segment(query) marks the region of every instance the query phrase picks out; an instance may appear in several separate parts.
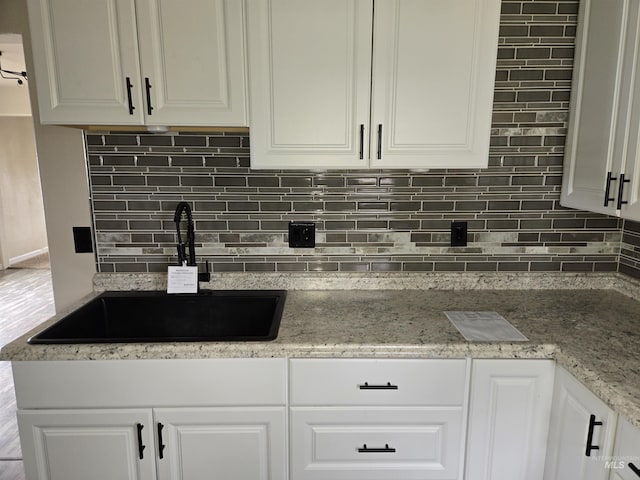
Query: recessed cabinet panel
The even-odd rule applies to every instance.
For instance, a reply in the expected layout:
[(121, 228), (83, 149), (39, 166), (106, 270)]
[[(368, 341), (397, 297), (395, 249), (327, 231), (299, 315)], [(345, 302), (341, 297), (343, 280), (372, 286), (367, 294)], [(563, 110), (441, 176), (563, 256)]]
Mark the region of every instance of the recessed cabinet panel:
[(151, 104), (145, 107), (147, 125), (171, 125), (188, 123), (194, 125), (235, 125), (242, 126), (247, 124), (245, 98), (244, 64), (243, 11), (243, 2), (232, 0), (190, 0), (186, 9), (184, 3), (171, 0), (136, 0), (141, 67), (145, 93), (148, 85)]
[[(90, 410), (48, 411), (18, 411), (18, 417), (26, 477), (31, 479), (64, 480), (110, 480), (114, 479), (131, 480), (153, 480), (155, 476), (155, 464), (153, 446), (152, 422), (150, 410)], [(138, 434), (138, 424), (143, 427)]]
[(551, 404), (555, 362), (548, 360), (506, 360), (481, 359), (473, 361), (467, 452), (467, 480), (517, 479), (526, 480), (538, 480), (542, 479)]
[(352, 167), (366, 166), (367, 154), (363, 135), (368, 135), (371, 48), (372, 0), (270, 0), (261, 2), (249, 1), (248, 6), (248, 37), (250, 76), (252, 168), (312, 168), (317, 166)]
[(377, 479), (457, 479), (459, 470), (462, 427), (462, 407), (420, 408), (375, 408), (371, 407), (333, 408), (296, 407), (291, 409), (291, 446), (292, 476), (298, 480), (320, 480), (330, 478), (336, 480)]
[(429, 1), (402, 0), (390, 2), (378, 2), (375, 9), (372, 110), (372, 130), (380, 130), (379, 135), (374, 135), (372, 149), (376, 149), (376, 155), (372, 155), (371, 165), (389, 167), (484, 167), (488, 161), (489, 131), (496, 58), (495, 52), (499, 13), (499, 2), (471, 0), (433, 0)]
[(154, 409), (156, 428), (162, 429), (157, 439), (162, 439), (162, 458), (158, 458), (158, 480), (186, 480), (204, 477), (208, 473), (211, 478), (253, 480), (286, 480), (285, 406), (270, 408), (258, 408)]
[(128, 0), (97, 0), (89, 2), (82, 0), (28, 0), (35, 69), (35, 77), (42, 123), (79, 124), (95, 123), (137, 124), (142, 123), (143, 113), (141, 108), (129, 113), (129, 94), (133, 105), (139, 105), (141, 99), (134, 4)]
[(575, 478), (583, 480), (607, 480), (610, 472), (606, 467), (606, 462), (611, 454), (612, 450), (616, 418), (615, 413), (564, 369), (559, 367), (556, 370), (550, 425), (544, 474), (544, 480), (565, 480), (569, 478)]

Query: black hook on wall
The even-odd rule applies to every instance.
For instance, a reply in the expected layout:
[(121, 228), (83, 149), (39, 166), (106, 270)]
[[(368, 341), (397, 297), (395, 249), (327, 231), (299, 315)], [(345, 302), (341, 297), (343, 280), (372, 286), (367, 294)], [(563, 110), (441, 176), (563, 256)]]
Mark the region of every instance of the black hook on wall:
[(12, 80), (16, 80), (19, 85), (23, 85), (24, 81), (22, 80), (28, 80), (26, 71), (22, 71), (20, 72), (3, 69), (1, 62), (2, 51), (0, 51), (0, 76), (4, 79)]

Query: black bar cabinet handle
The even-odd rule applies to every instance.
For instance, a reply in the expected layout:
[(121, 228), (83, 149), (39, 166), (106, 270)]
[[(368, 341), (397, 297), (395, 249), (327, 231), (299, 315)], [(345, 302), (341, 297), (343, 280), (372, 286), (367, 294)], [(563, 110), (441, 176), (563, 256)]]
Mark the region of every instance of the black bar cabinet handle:
[(386, 443), (384, 448), (369, 448), (365, 443), (362, 448), (357, 449), (359, 453), (395, 453), (396, 449), (391, 447), (387, 444)]
[(618, 194), (617, 205), (617, 210), (621, 209), (623, 204), (628, 204), (628, 201), (623, 201), (623, 195), (624, 187), (625, 183), (629, 183), (630, 181), (629, 179), (625, 179), (625, 174), (621, 173), (619, 177), (620, 181), (619, 182)]
[(616, 198), (610, 197), (611, 187), (611, 182), (617, 180), (617, 177), (612, 177), (612, 172), (608, 172), (607, 177), (605, 191), (604, 207), (608, 207), (609, 202), (613, 202)]
[(599, 446), (592, 445), (594, 432), (594, 426), (602, 426), (603, 422), (596, 421), (596, 418), (594, 414), (590, 415), (588, 434), (586, 445), (586, 455), (587, 457), (591, 456), (591, 450), (599, 450)]
[(164, 457), (163, 453), (166, 446), (164, 445), (163, 440), (162, 431), (164, 427), (163, 423), (158, 422), (157, 426), (158, 436), (158, 442), (159, 448), (158, 446), (159, 459), (163, 459)]
[(127, 91), (128, 103), (129, 115), (133, 115), (135, 108), (132, 101), (132, 86), (133, 86), (131, 82), (130, 77), (126, 77), (126, 85)]
[(362, 159), (364, 158), (364, 131), (365, 127), (362, 123), (360, 126), (360, 133), (359, 154), (359, 158)]
[(378, 138), (377, 159), (381, 159), (382, 157), (382, 124), (378, 124), (378, 130), (377, 134)]
[(629, 468), (639, 477), (640, 477), (640, 469), (633, 464), (634, 463), (630, 463), (632, 462), (628, 463)]
[(148, 115), (152, 115), (153, 108), (151, 100), (151, 92), (150, 92), (152, 87), (150, 83), (149, 77), (145, 77), (145, 87), (146, 91), (147, 107), (147, 113)]
[(138, 423), (137, 425), (137, 429), (138, 447), (139, 459), (143, 460), (143, 452), (146, 447), (143, 444), (142, 435), (142, 431), (144, 427), (142, 424)]
[(369, 385), (368, 381), (363, 383), (365, 384), (358, 385), (358, 388), (362, 390), (398, 390), (398, 386), (394, 385), (389, 382), (386, 383), (386, 385)]

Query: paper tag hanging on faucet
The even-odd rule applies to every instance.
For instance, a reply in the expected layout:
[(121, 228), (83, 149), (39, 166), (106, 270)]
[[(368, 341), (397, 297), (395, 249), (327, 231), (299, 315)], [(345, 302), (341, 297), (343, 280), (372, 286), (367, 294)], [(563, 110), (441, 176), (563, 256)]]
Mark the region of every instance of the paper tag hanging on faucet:
[(168, 266), (168, 274), (167, 293), (171, 294), (174, 293), (198, 293), (198, 270), (197, 266)]

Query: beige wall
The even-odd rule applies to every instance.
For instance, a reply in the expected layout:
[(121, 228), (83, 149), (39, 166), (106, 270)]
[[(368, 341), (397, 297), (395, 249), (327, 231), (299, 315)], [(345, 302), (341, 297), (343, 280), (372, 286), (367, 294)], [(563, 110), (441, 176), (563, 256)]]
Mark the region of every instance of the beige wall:
[(16, 86), (11, 86), (9, 87), (0, 87), (0, 116), (31, 116), (31, 111), (29, 101), (29, 94), (28, 87), (24, 86), (20, 87)]
[(51, 261), (54, 295), (57, 310), (62, 309), (92, 291), (92, 279), (95, 272), (95, 263), (93, 254), (76, 254), (74, 250), (72, 230), (72, 226), (87, 226), (91, 225), (86, 168), (82, 132), (76, 129), (41, 125), (38, 120), (39, 114), (37, 107), (34, 77), (25, 0), (0, 0), (0, 33), (17, 33), (23, 35), (27, 70), (30, 76), (29, 87), (33, 111), (36, 142), (41, 179), (47, 231)]
[(0, 195), (2, 199), (2, 215), (0, 219), (0, 228), (3, 233), (3, 265), (10, 265), (38, 253), (42, 253), (47, 247), (43, 204), (35, 148), (32, 117), (0, 117)]

